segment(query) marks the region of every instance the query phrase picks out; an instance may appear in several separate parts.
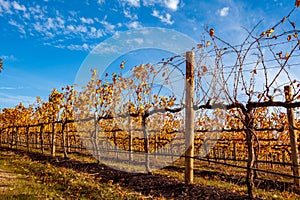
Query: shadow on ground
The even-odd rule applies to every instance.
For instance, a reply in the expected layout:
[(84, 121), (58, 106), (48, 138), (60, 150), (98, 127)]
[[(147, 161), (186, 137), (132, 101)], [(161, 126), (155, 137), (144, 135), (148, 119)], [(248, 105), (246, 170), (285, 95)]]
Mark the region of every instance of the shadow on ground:
[[(93, 175), (97, 178), (101, 177), (101, 182), (107, 182), (111, 180), (115, 183), (119, 183), (121, 187), (130, 189), (141, 193), (146, 196), (150, 196), (154, 198), (159, 197), (179, 199), (199, 199), (226, 200), (224, 199), (233, 200), (248, 199), (246, 195), (242, 195), (238, 193), (219, 188), (206, 186), (198, 184), (194, 184), (188, 185), (176, 180), (159, 175), (149, 174), (134, 174), (116, 170), (102, 164), (85, 162), (61, 157), (54, 157), (47, 155), (43, 155), (39, 153), (30, 153), (20, 150), (14, 150), (14, 152), (22, 155), (26, 155), (35, 161), (39, 161), (43, 163), (49, 163), (54, 166), (59, 167), (69, 168), (79, 172), (85, 172)], [(0, 148), (0, 150), (10, 151), (12, 149), (4, 148)], [(171, 168), (168, 170), (180, 170), (182, 169)]]

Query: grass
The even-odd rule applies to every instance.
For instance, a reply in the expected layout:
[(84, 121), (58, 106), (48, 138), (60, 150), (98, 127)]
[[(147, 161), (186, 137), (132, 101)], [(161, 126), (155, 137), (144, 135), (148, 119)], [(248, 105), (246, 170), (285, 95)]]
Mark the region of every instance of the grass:
[[(44, 161), (33, 161), (26, 156), (21, 156), (10, 151), (5, 153), (0, 151), (0, 169), (5, 169), (14, 172), (17, 178), (14, 181), (14, 186), (9, 188), (0, 199), (144, 199), (148, 197), (121, 187), (111, 181), (104, 183), (100, 182), (94, 178), (91, 174), (79, 173), (73, 170), (60, 167), (55, 167)], [(225, 189), (226, 190), (243, 194), (247, 194), (247, 187), (243, 184), (238, 184), (226, 181), (217, 175), (209, 176), (205, 176), (195, 175), (194, 182), (198, 184)], [(267, 190), (255, 188), (255, 195), (263, 199), (286, 199), (295, 200), (300, 199), (300, 195), (286, 191), (281, 192), (277, 190)], [(225, 166), (196, 162), (195, 165), (198, 171), (222, 172), (223, 174), (235, 176), (243, 175), (244, 171), (239, 169), (235, 169)], [(153, 173), (161, 175), (184, 182), (184, 170), (177, 171), (168, 169), (160, 169)], [(69, 158), (87, 162), (97, 162), (92, 156), (85, 156), (78, 154), (69, 154)], [(179, 160), (173, 165), (182, 166), (182, 160)], [(269, 178), (267, 176), (263, 178)]]
[[(221, 188), (229, 191), (236, 192), (240, 193), (242, 195), (247, 194), (247, 189), (246, 185), (242, 184), (237, 184), (227, 181), (223, 181), (221, 177), (215, 175), (212, 177), (207, 176), (201, 177), (203, 176), (194, 175), (194, 184), (200, 184), (208, 186)], [(300, 200), (300, 195), (292, 192), (284, 191), (283, 192), (276, 190), (267, 190), (255, 188), (255, 195), (263, 199), (290, 200)], [(235, 170), (231, 168), (223, 166), (211, 164), (211, 166), (202, 163), (202, 166), (198, 161), (196, 169), (199, 171), (205, 170), (203, 171), (217, 172), (221, 172), (225, 174), (231, 174), (232, 176), (237, 175), (243, 175), (240, 169)], [(157, 174), (169, 177), (184, 182), (184, 170), (180, 171), (171, 170), (167, 169), (162, 169), (155, 172)], [(173, 166), (183, 166), (182, 161), (177, 161)]]
[(23, 156), (16, 154), (10, 151), (6, 152), (0, 151), (0, 169), (2, 169), (13, 173), (14, 178), (6, 181), (7, 187), (0, 196), (0, 199), (145, 199), (141, 194), (121, 188), (118, 184), (114, 184), (111, 180), (106, 183), (100, 183), (89, 174), (75, 172), (74, 170), (70, 169), (54, 167), (48, 163), (44, 163), (33, 161), (25, 155)]

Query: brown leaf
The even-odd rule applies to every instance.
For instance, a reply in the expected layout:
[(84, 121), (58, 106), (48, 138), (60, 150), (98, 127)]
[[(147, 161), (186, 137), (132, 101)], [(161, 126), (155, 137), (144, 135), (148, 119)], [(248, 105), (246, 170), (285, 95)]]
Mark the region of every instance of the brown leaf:
[(214, 29), (211, 28), (209, 31), (209, 34), (212, 38), (214, 35)]
[(282, 24), (285, 22), (286, 18), (285, 16), (281, 21)]
[(281, 51), (278, 53), (277, 54), (281, 60), (282, 56), (282, 51)]
[(296, 26), (295, 22), (290, 22), (294, 29), (296, 28)]
[(288, 35), (287, 40), (290, 41), (292, 37), (291, 35)]
[(207, 72), (208, 70), (209, 69), (205, 66), (201, 66), (201, 68), (203, 72)]
[(197, 44), (197, 46), (199, 49), (203, 47), (203, 44)]
[(300, 5), (300, 0), (296, 0), (295, 2), (295, 6), (298, 8)]

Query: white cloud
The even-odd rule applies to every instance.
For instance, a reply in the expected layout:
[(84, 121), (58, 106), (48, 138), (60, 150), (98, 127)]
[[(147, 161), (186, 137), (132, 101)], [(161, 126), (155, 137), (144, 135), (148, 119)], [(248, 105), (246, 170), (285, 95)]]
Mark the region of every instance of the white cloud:
[(118, 51), (120, 47), (116, 45), (112, 45), (112, 44), (105, 42), (100, 43), (97, 47), (96, 45), (96, 48), (90, 53), (95, 54), (101, 54), (101, 55), (105, 53), (106, 54), (118, 53)]
[(168, 13), (167, 12), (165, 16), (164, 16), (159, 13), (159, 11), (155, 10), (153, 10), (152, 15), (153, 16), (159, 18), (161, 22), (171, 25), (175, 22), (171, 20), (171, 15)]
[(179, 7), (180, 1), (181, 0), (143, 0), (143, 5), (148, 7), (153, 6), (155, 6), (157, 4), (165, 8), (169, 9), (173, 11), (177, 11)]
[(2, 11), (4, 11), (9, 14), (13, 14), (13, 13), (10, 8), (11, 6), (10, 2), (9, 1), (1, 0), (0, 1), (0, 7)]
[(142, 38), (136, 38), (128, 40), (125, 42), (128, 44), (136, 44), (136, 43), (140, 45), (144, 43), (144, 39)]
[(13, 61), (17, 60), (15, 56), (13, 55), (1, 55), (0, 58), (4, 60), (9, 60)]
[(1, 85), (0, 90), (15, 90), (24, 89), (24, 87), (8, 87), (2, 86)]
[(78, 33), (79, 32), (86, 33), (88, 30), (86, 26), (80, 25), (78, 26), (76, 26), (75, 29)]
[(80, 20), (84, 23), (89, 24), (93, 24), (94, 22), (94, 20), (90, 18), (81, 17)]
[(100, 29), (96, 30), (98, 29), (94, 27), (90, 27), (90, 31), (88, 32), (88, 36), (91, 38), (100, 38), (104, 36), (104, 34), (102, 30)]
[(74, 29), (76, 28), (72, 25), (68, 25), (67, 28), (67, 30), (72, 31), (76, 30)]
[(110, 33), (115, 33), (115, 25), (114, 25), (110, 23), (106, 20), (107, 18), (107, 16), (105, 16), (103, 20), (98, 20), (100, 19), (95, 18), (96, 21), (103, 25), (106, 31)]
[(128, 27), (126, 28), (133, 29), (141, 28), (143, 26), (139, 23), (141, 22), (136, 21), (132, 21), (134, 22), (131, 22), (125, 25)]
[[(13, 26), (9, 29), (20, 32), (20, 37), (24, 37), (26, 35), (29, 37), (34, 37), (39, 40), (42, 40), (42, 44), (60, 48), (64, 48), (72, 50), (89, 50), (92, 45), (82, 44), (73, 44), (75, 40), (84, 43), (89, 40), (101, 38), (106, 35), (115, 34), (120, 27), (125, 26), (132, 28), (138, 28), (141, 26), (137, 20), (138, 18), (136, 14), (131, 14), (129, 9), (123, 14), (130, 18), (130, 22), (118, 23), (111, 23), (108, 21), (106, 15), (103, 19), (99, 19), (96, 17), (93, 18), (88, 15), (79, 16), (79, 12), (59, 10), (52, 10), (49, 6), (39, 5), (29, 6), (21, 4), (19, 0), (0, 0), (0, 16), (7, 15), (7, 24)], [(121, 0), (133, 6), (140, 6), (140, 1), (138, 0)], [(95, 3), (104, 3), (105, 0), (95, 1)]]
[(176, 11), (178, 8), (179, 2), (181, 1), (177, 0), (164, 0), (164, 3), (166, 7), (174, 11)]
[(27, 105), (35, 102), (36, 101), (36, 97), (29, 96), (17, 95), (11, 95), (3, 93), (0, 93), (0, 102), (6, 104), (16, 105), (20, 103), (21, 102), (25, 104), (23, 105)]
[(126, 2), (135, 7), (140, 7), (140, 0), (126, 0)]
[(106, 0), (97, 0), (97, 3), (100, 5), (106, 2), (104, 1)]
[(125, 17), (130, 19), (133, 20), (137, 20), (138, 18), (139, 17), (135, 14), (132, 15), (129, 10), (124, 10), (123, 12)]
[(23, 25), (19, 24), (15, 21), (13, 20), (9, 20), (9, 22), (8, 23), (13, 26), (17, 27), (20, 33), (25, 35), (26, 33)]
[(218, 14), (222, 17), (224, 17), (228, 15), (229, 11), (229, 7), (225, 7), (220, 10), (218, 10)]
[(85, 51), (90, 50), (90, 48), (88, 44), (84, 43), (85, 44), (79, 45), (72, 44), (67, 46), (68, 49), (72, 50), (76, 50)]
[(22, 11), (26, 11), (26, 7), (23, 5), (21, 5), (15, 1), (12, 2), (12, 7), (16, 10)]

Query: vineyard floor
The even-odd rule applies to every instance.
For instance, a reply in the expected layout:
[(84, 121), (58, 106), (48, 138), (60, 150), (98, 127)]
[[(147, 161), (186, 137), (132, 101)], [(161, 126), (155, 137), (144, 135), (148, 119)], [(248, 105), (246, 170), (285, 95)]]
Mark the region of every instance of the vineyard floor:
[[(0, 169), (3, 161), (10, 162), (6, 165), (13, 165), (19, 168), (11, 170), (17, 172), (27, 179), (34, 180), (49, 189), (47, 196), (59, 199), (76, 199), (82, 197), (86, 199), (183, 199), (247, 199), (245, 185), (228, 181), (224, 175), (213, 172), (201, 171), (195, 171), (195, 180), (196, 184), (186, 185), (182, 182), (183, 178), (183, 170), (177, 167), (169, 167), (157, 171), (152, 174), (133, 174), (115, 170), (104, 165), (98, 164), (91, 158), (82, 158), (81, 160), (79, 155), (74, 155), (70, 154), (70, 160), (59, 156), (53, 158), (49, 155), (43, 155), (39, 153), (27, 153), (21, 150), (14, 150), (12, 151), (7, 148), (0, 148)], [(264, 190), (260, 190), (259, 196), (265, 199), (299, 199), (297, 195), (274, 190), (269, 194), (264, 195)], [(21, 161), (27, 163), (26, 165), (21, 163)], [(11, 193), (10, 189), (5, 193)]]

